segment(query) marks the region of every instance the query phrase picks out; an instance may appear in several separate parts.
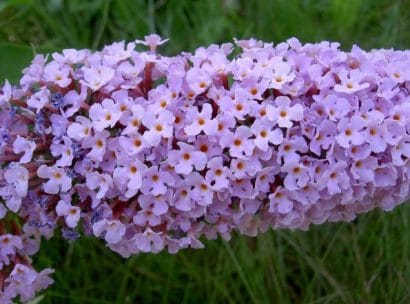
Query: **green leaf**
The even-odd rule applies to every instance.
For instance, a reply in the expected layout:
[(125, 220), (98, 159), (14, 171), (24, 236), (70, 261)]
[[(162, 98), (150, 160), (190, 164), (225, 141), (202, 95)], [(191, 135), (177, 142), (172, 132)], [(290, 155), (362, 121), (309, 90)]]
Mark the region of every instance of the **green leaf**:
[(55, 52), (60, 52), (61, 49), (44, 46), (36, 47), (32, 47), (25, 45), (15, 44), (4, 42), (0, 42), (0, 86), (6, 78), (13, 84), (18, 84), (19, 80), (22, 75), (22, 70), (30, 64), (36, 54), (42, 54), (46, 55)]
[(27, 46), (22, 45), (18, 45), (6, 43), (0, 43), (0, 84), (4, 82), (5, 79), (8, 79), (12, 84), (17, 84), (21, 76), (21, 72), (24, 67), (28, 66), (33, 58), (33, 49)]

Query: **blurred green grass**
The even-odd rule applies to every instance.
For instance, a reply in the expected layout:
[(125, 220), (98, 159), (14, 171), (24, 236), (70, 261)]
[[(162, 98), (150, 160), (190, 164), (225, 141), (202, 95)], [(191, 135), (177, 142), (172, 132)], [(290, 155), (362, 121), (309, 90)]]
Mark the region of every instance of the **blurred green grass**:
[[(237, 235), (228, 243), (221, 240), (205, 242), (206, 248), (202, 250), (187, 250), (174, 255), (163, 253), (156, 255), (141, 255), (125, 260), (108, 250), (98, 241), (84, 238), (74, 244), (69, 244), (57, 238), (43, 244), (40, 255), (34, 262), (40, 267), (56, 267), (55, 285), (47, 291), (41, 303), (332, 303), (410, 303), (410, 205), (402, 205), (391, 213), (374, 212), (360, 216), (354, 223), (329, 224), (313, 227), (309, 232), (270, 231), (253, 239)], [(6, 77), (16, 83), (22, 68), (27, 65), (35, 52), (59, 50), (69, 47), (97, 49), (114, 40), (134, 40), (154, 31), (171, 39), (161, 50), (168, 55), (185, 50), (191, 51), (201, 45), (231, 41), (232, 37), (243, 38), (253, 37), (277, 43), (295, 35), (304, 42), (325, 40), (340, 41), (343, 49), (349, 49), (355, 43), (364, 48), (410, 48), (410, 1), (372, 0), (285, 0), (263, 1), (227, 0), (194, 1), (184, 0), (140, 1), (126, 0), (0, 0), (0, 82)]]

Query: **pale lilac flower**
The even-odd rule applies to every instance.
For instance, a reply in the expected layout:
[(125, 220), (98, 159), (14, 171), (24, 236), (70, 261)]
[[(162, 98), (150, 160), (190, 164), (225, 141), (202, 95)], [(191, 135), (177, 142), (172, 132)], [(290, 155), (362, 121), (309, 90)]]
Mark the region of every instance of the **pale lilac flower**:
[(306, 153), (308, 149), (308, 147), (306, 141), (302, 138), (304, 137), (293, 137), (292, 139), (288, 140), (289, 139), (284, 139), (282, 143), (279, 147), (277, 157), (278, 162), (282, 161), (285, 162), (293, 161), (297, 161), (301, 158), (299, 153)]
[(102, 236), (108, 244), (115, 244), (119, 242), (121, 240), (125, 233), (126, 228), (125, 225), (118, 220), (110, 220), (104, 219), (101, 221), (99, 221), (92, 225), (94, 235), (98, 237)]
[(365, 141), (369, 144), (371, 150), (376, 153), (384, 152), (385, 151), (387, 147), (387, 143), (385, 139), (386, 134), (387, 132), (386, 127), (384, 124), (380, 124), (375, 121), (371, 121), (367, 126), (364, 132)]
[(45, 66), (44, 71), (44, 80), (47, 82), (51, 82), (57, 84), (59, 87), (64, 88), (68, 86), (71, 82), (72, 81), (70, 77), (70, 69), (67, 65), (61, 64), (55, 61), (52, 61)]
[(297, 122), (303, 120), (303, 108), (301, 104), (297, 104), (290, 106), (291, 101), (288, 97), (280, 96), (275, 99), (274, 105), (268, 105), (266, 109), (267, 113), (267, 118), (271, 121), (278, 124), (282, 128), (289, 128), (293, 126), (293, 122)]
[(273, 193), (269, 195), (269, 200), (270, 202), (269, 207), (269, 211), (273, 213), (273, 212), (277, 212), (280, 214), (287, 214), (293, 210), (294, 204), (293, 200), (290, 196), (290, 192), (285, 189), (278, 187), (278, 189)]
[(378, 166), (378, 163), (377, 158), (370, 156), (368, 158), (361, 160), (356, 160), (352, 165), (350, 169), (350, 173), (351, 172), (353, 177), (361, 182), (365, 182), (363, 183), (369, 182), (374, 180), (374, 173)]
[(67, 108), (64, 113), (66, 117), (70, 117), (79, 111), (81, 107), (88, 107), (88, 104), (86, 103), (87, 93), (88, 88), (84, 85), (81, 85), (80, 93), (75, 90), (71, 90), (66, 93), (61, 99), (61, 104), (65, 106), (67, 106)]
[(147, 112), (142, 118), (142, 122), (149, 130), (145, 132), (143, 136), (148, 145), (153, 146), (157, 146), (163, 137), (166, 138), (170, 138), (173, 132), (173, 128), (172, 124), (175, 119), (174, 115), (170, 112), (165, 110), (157, 114), (151, 112)]
[(262, 169), (261, 163), (260, 162), (256, 157), (252, 157), (247, 160), (241, 159), (232, 159), (230, 169), (231, 177), (238, 179), (249, 177), (253, 177), (258, 171)]
[(49, 101), (50, 96), (50, 92), (47, 87), (42, 87), (39, 91), (32, 95), (27, 101), (27, 105), (35, 109), (37, 113), (46, 106), (46, 105)]
[(229, 169), (225, 166), (223, 165), (223, 161), (222, 157), (215, 157), (208, 161), (207, 166), (208, 170), (206, 174), (206, 180), (211, 186), (214, 190), (220, 190), (224, 188), (227, 188), (229, 184)]
[(5, 289), (4, 293), (9, 295), (10, 299), (19, 296), (22, 302), (27, 302), (34, 297), (35, 293), (36, 292), (46, 288), (54, 281), (47, 276), (54, 271), (50, 269), (46, 269), (38, 273), (34, 270), (23, 264), (16, 263), (8, 278), (4, 281), (5, 285)]
[(410, 156), (410, 136), (406, 136), (391, 149), (392, 164), (396, 166), (403, 166), (407, 161), (407, 160)]
[(155, 52), (157, 46), (161, 45), (168, 41), (170, 39), (162, 39), (159, 35), (155, 34), (151, 34), (144, 37), (144, 40), (135, 40), (135, 43), (140, 44), (142, 44), (149, 47), (151, 51)]
[(24, 69), (23, 70), (23, 76), (20, 81), (20, 85), (25, 88), (27, 88), (34, 83), (39, 83), (44, 69), (45, 61), (46, 60), (44, 55), (39, 54), (34, 57), (34, 58), (31, 64), (31, 65)]
[(164, 248), (164, 241), (161, 232), (156, 232), (152, 231), (149, 227), (143, 232), (145, 233), (137, 235), (135, 240), (137, 245), (138, 249), (143, 252), (151, 252), (156, 253), (160, 251)]
[(221, 142), (222, 147), (229, 148), (230, 155), (233, 157), (243, 158), (252, 154), (254, 149), (254, 145), (249, 138), (253, 135), (249, 128), (244, 126), (237, 127), (236, 133), (230, 133), (232, 132), (227, 133), (222, 137)]
[(123, 136), (119, 137), (119, 143), (122, 148), (129, 156), (133, 156), (145, 150), (148, 146), (143, 136), (138, 133), (137, 133), (131, 137), (127, 137)]
[(165, 109), (169, 109), (175, 99), (175, 96), (173, 92), (167, 87), (163, 85), (161, 85), (156, 88), (150, 91), (148, 96), (148, 100), (153, 103), (151, 103), (148, 108), (148, 111), (152, 111), (156, 114), (157, 114)]
[(267, 90), (269, 83), (270, 82), (266, 79), (262, 79), (261, 81), (256, 80), (258, 79), (254, 77), (252, 78), (248, 78), (244, 80), (242, 85), (244, 89), (248, 92), (250, 98), (252, 99), (263, 100), (262, 94)]
[(60, 200), (57, 204), (56, 208), (56, 212), (58, 216), (63, 216), (65, 220), (65, 222), (69, 228), (74, 228), (78, 225), (79, 219), (80, 221), (81, 212), (80, 208), (77, 206), (73, 206), (63, 200)]
[(4, 174), (4, 178), (9, 185), (12, 185), (17, 195), (21, 198), (25, 197), (27, 195), (28, 187), (29, 174), (28, 170), (24, 167), (17, 163), (13, 163), (5, 170)]
[(257, 174), (255, 181), (255, 190), (260, 191), (258, 192), (269, 193), (270, 191), (270, 185), (274, 183), (275, 179), (275, 175), (278, 173), (280, 168), (271, 166), (269, 166), (260, 170)]
[(202, 206), (206, 206), (211, 205), (213, 200), (214, 192), (211, 187), (211, 186), (200, 174), (196, 172), (192, 172), (188, 177), (187, 175), (187, 181), (188, 179), (190, 185), (194, 187), (191, 192), (191, 197), (198, 205)]
[(198, 95), (202, 93), (208, 88), (211, 83), (211, 78), (209, 74), (201, 69), (197, 68), (193, 68), (188, 71), (186, 76), (186, 80), (190, 88), (195, 95)]
[(378, 87), (377, 92), (377, 96), (389, 100), (391, 99), (399, 93), (400, 89), (397, 85), (396, 81), (390, 78), (382, 79)]
[(273, 71), (269, 70), (265, 76), (265, 77), (270, 80), (270, 83), (269, 88), (277, 89), (279, 90), (283, 88), (284, 84), (288, 83), (294, 80), (295, 78), (295, 74), (291, 71), (291, 67), (288, 63), (284, 62), (277, 62), (273, 64)]
[(255, 198), (255, 195), (253, 186), (250, 178), (245, 178), (241, 179), (236, 179), (232, 180), (229, 186), (229, 191), (236, 194), (234, 195), (240, 198)]
[(307, 185), (308, 182), (310, 178), (309, 177), (309, 173), (307, 167), (297, 161), (293, 161), (285, 162), (281, 169), (282, 172), (287, 173), (287, 174), (284, 180), (284, 184), (285, 188), (292, 191), (295, 190), (302, 188)]
[(256, 138), (254, 140), (255, 146), (264, 151), (266, 151), (269, 147), (269, 143), (276, 145), (280, 145), (283, 140), (283, 135), (282, 131), (278, 128), (272, 129), (272, 124), (269, 120), (265, 119), (255, 120), (251, 127), (252, 132)]
[(341, 118), (347, 115), (350, 111), (351, 106), (349, 102), (345, 98), (341, 98), (334, 94), (329, 94), (331, 95), (327, 95), (321, 103), (325, 106), (325, 109), (329, 118), (329, 120), (334, 121), (336, 121)]
[(114, 77), (115, 71), (111, 68), (106, 66), (100, 65), (101, 66), (89, 67), (83, 67), (82, 69), (84, 76), (84, 80), (81, 80), (81, 83), (87, 86), (94, 91), (96, 91), (105, 85)]
[(21, 238), (18, 236), (10, 234), (2, 234), (4, 235), (0, 235), (0, 270), (5, 265), (9, 265), (10, 263), (10, 257), (13, 257), (17, 252), (19, 250), (23, 249), (23, 244)]
[(209, 159), (215, 156), (223, 154), (223, 150), (219, 144), (219, 143), (213, 140), (211, 141), (208, 136), (204, 135), (199, 135), (198, 137), (197, 135), (194, 143), (195, 149), (196, 149), (206, 154), (207, 158)]
[[(21, 206), (22, 202), (22, 197), (17, 194), (16, 191), (13, 186), (9, 185), (2, 187), (0, 187), (0, 197), (2, 197), (8, 209), (13, 212), (18, 212)], [(6, 216), (7, 214), (7, 208), (6, 210), (2, 204), (2, 218)]]
[(340, 133), (334, 137), (339, 145), (344, 148), (349, 148), (350, 145), (359, 145), (363, 143), (365, 139), (362, 131), (365, 125), (363, 121), (359, 117), (355, 116), (350, 119), (346, 118), (341, 119), (337, 126)]
[(61, 63), (70, 64), (68, 65), (76, 64), (84, 60), (85, 58), (88, 54), (88, 50), (65, 49), (64, 49), (61, 54), (57, 53), (56, 52), (52, 54), (53, 59), (58, 62)]
[(174, 185), (175, 181), (171, 174), (165, 171), (159, 171), (159, 168), (157, 166), (153, 166), (145, 171), (143, 177), (143, 181), (142, 185), (141, 190), (144, 194), (150, 193), (155, 196), (163, 194), (167, 192), (168, 187), (172, 187)]
[(386, 71), (389, 77), (396, 83), (401, 84), (399, 83), (403, 83), (406, 81), (410, 81), (410, 73), (408, 69), (408, 63), (406, 67), (406, 65), (399, 61), (400, 62), (393, 62), (389, 64), (386, 68)]
[(364, 144), (356, 146), (351, 146), (348, 151), (346, 151), (348, 156), (353, 160), (364, 159), (371, 155), (371, 149), (369, 144), (364, 143)]
[(185, 211), (183, 212), (190, 211), (194, 206), (194, 204), (191, 198), (191, 186), (184, 184), (179, 183), (174, 195), (174, 204), (176, 209), (180, 211)]
[(170, 165), (174, 167), (176, 173), (186, 175), (192, 172), (194, 168), (197, 170), (202, 170), (205, 166), (207, 161), (206, 154), (202, 152), (194, 150), (196, 149), (189, 145), (179, 141), (178, 145), (180, 149), (178, 150), (172, 150), (168, 152), (168, 157), (167, 161)]
[[(156, 200), (155, 201), (155, 197), (151, 195), (141, 195), (139, 198), (139, 204), (141, 208), (133, 218), (133, 222), (137, 225), (142, 227), (148, 224), (152, 226), (156, 226), (162, 223), (161, 215), (165, 213), (168, 209), (168, 204), (163, 200), (163, 196)], [(165, 210), (165, 212), (162, 211)]]
[(215, 118), (217, 120), (218, 124), (218, 129), (216, 135), (218, 138), (222, 138), (223, 136), (229, 132), (229, 130), (233, 128), (236, 124), (236, 123), (235, 119), (233, 115), (229, 113), (225, 113), (225, 114), (219, 116)]
[(90, 136), (91, 136), (91, 132), (93, 125), (91, 121), (87, 118), (82, 116), (77, 116), (76, 119), (77, 122), (72, 123), (67, 129), (67, 135), (71, 138), (77, 140), (81, 140)]
[(136, 159), (132, 160), (128, 160), (121, 165), (116, 168), (113, 173), (113, 180), (115, 184), (119, 187), (126, 189), (126, 191), (124, 194), (128, 199), (134, 196), (142, 186), (142, 178), (143, 174), (146, 170), (146, 165)]
[(132, 113), (127, 119), (125, 122), (125, 126), (126, 126), (122, 132), (123, 135), (125, 135), (137, 133), (141, 125), (142, 119), (143, 118), (145, 114), (145, 110), (143, 106), (139, 104), (133, 104), (131, 107), (131, 111)]
[(51, 154), (55, 157), (62, 156), (56, 162), (56, 166), (60, 167), (64, 167), (71, 166), (73, 159), (74, 155), (73, 148), (73, 143), (69, 137), (63, 135), (63, 139), (64, 143), (53, 143), (50, 147)]
[(350, 72), (346, 71), (347, 70), (342, 70), (337, 74), (341, 81), (341, 84), (337, 84), (333, 87), (336, 92), (351, 94), (360, 91), (369, 87), (369, 83), (362, 83), (363, 75), (359, 70), (355, 69), (356, 70), (350, 70)]
[(91, 172), (86, 175), (86, 183), (87, 187), (91, 190), (97, 190), (96, 198), (99, 199), (103, 199), (106, 194), (113, 186), (113, 180), (110, 174), (104, 174), (96, 172)]
[(322, 174), (321, 180), (319, 184), (322, 188), (326, 188), (330, 195), (331, 194), (341, 193), (342, 191), (347, 189), (350, 185), (350, 179), (345, 170), (347, 166), (346, 162), (340, 161), (333, 164), (332, 163), (323, 175)]
[(374, 172), (374, 183), (376, 187), (382, 187), (395, 186), (397, 178), (397, 171), (393, 165), (391, 164), (381, 164)]
[(86, 155), (89, 157), (93, 159), (98, 161), (102, 161), (103, 156), (106, 151), (107, 141), (108, 138), (110, 134), (107, 130), (103, 130), (102, 132), (98, 132), (94, 134), (94, 136), (86, 138), (86, 139), (83, 144), (84, 148), (91, 148), (90, 152)]
[(12, 97), (12, 88), (8, 80), (5, 80), (5, 84), (4, 85), (0, 90), (0, 108), (4, 108), (5, 106), (5, 105), (9, 104), (10, 100)]
[(61, 191), (62, 192), (66, 192), (72, 187), (71, 178), (67, 174), (64, 169), (54, 166), (48, 167), (50, 166), (42, 165), (37, 169), (37, 175), (41, 178), (49, 180), (43, 184), (44, 192), (51, 194), (56, 194)]
[(254, 63), (252, 59), (248, 57), (243, 57), (245, 58), (238, 58), (233, 61), (231, 68), (233, 75), (234, 79), (237, 80), (241, 81), (247, 78), (248, 77), (252, 76), (253, 73)]
[(129, 61), (125, 61), (120, 63), (117, 69), (117, 72), (121, 74), (125, 81), (125, 83), (120, 87), (123, 89), (130, 89), (134, 88), (142, 81), (142, 77), (140, 77), (140, 76), (144, 69), (145, 65), (143, 60), (138, 56), (133, 56), (131, 60)]
[(249, 95), (244, 89), (240, 88), (236, 88), (234, 92), (234, 96), (229, 96), (229, 95), (222, 97), (219, 103), (220, 108), (223, 113), (229, 113), (239, 120), (244, 120), (246, 115), (248, 114), (251, 108), (252, 103), (249, 99)]
[(202, 132), (208, 135), (213, 135), (217, 132), (218, 124), (217, 120), (212, 119), (212, 108), (210, 104), (207, 103), (202, 106), (202, 110), (200, 113), (196, 107), (189, 109), (186, 115), (188, 121), (192, 122), (184, 128), (186, 134), (190, 136), (196, 135)]
[(102, 51), (104, 55), (104, 63), (108, 64), (109, 65), (113, 65), (119, 63), (119, 62), (127, 59), (131, 56), (133, 52), (135, 47), (135, 43), (131, 42), (125, 44), (125, 41), (121, 41), (119, 42), (115, 42), (111, 44), (104, 47)]
[(122, 114), (117, 106), (112, 99), (107, 99), (107, 98), (102, 101), (101, 105), (97, 103), (91, 106), (89, 111), (89, 115), (93, 123), (93, 128), (98, 131), (101, 131), (106, 128), (112, 128), (117, 123), (120, 118)]
[(123, 90), (119, 90), (112, 92), (111, 96), (115, 103), (116, 109), (116, 113), (117, 111), (121, 113), (120, 119), (120, 123), (124, 125), (128, 118), (130, 114), (131, 108), (136, 105), (137, 100), (135, 100), (131, 97), (130, 97), (128, 92), (129, 91), (121, 89)]
[(410, 121), (409, 117), (410, 113), (410, 104), (406, 102), (399, 105), (394, 106), (394, 107), (390, 116), (391, 116), (391, 119), (395, 122), (403, 126), (404, 126)]
[(316, 155), (320, 155), (322, 149), (325, 150), (329, 149), (329, 148), (334, 141), (334, 136), (336, 135), (337, 129), (334, 123), (329, 120), (323, 120), (320, 124), (316, 130), (316, 132), (310, 143), (310, 150), (316, 154)]
[(30, 140), (27, 139), (18, 135), (16, 139), (13, 144), (13, 152), (17, 154), (24, 153), (21, 157), (19, 161), (21, 163), (27, 163), (31, 161), (33, 154), (33, 153), (36, 148), (36, 144), (34, 141)]

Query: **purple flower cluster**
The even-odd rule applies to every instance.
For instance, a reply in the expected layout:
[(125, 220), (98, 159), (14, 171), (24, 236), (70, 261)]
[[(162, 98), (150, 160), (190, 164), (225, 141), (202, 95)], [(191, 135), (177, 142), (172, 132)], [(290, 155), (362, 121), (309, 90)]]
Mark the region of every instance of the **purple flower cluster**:
[[(38, 55), (26, 69), (18, 87), (12, 87), (7, 81), (0, 92), (0, 302), (8, 303), (18, 295), (23, 302), (51, 283), (49, 268), (39, 273), (32, 269), (30, 257), (38, 251), (41, 237), (50, 238), (59, 229), (65, 239), (74, 240), (82, 233), (103, 239), (109, 248), (125, 257), (142, 252), (158, 252), (166, 248), (171, 254), (188, 247), (202, 248), (201, 237), (213, 239), (219, 235), (228, 240), (234, 230), (251, 237), (270, 228), (308, 229), (310, 224), (353, 220), (357, 215), (377, 207), (388, 210), (410, 198), (410, 51), (377, 50), (366, 52), (355, 46), (348, 52), (340, 51), (338, 43), (301, 44), (295, 37), (275, 46), (252, 39), (234, 42), (242, 50), (233, 55), (234, 45), (230, 43), (199, 48), (193, 53), (183, 53), (174, 57), (161, 56), (155, 49), (165, 41), (155, 34), (142, 41), (114, 43), (97, 52), (69, 49), (52, 54), (50, 58)], [(149, 51), (136, 51), (136, 44), (148, 45)]]

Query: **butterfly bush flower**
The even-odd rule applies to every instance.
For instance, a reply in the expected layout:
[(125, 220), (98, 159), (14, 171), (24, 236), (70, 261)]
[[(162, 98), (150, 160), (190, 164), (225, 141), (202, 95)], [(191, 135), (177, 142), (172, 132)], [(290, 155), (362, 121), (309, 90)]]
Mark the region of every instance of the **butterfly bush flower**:
[(291, 106), (290, 105), (291, 100), (287, 97), (281, 96), (276, 99), (274, 105), (268, 105), (267, 110), (267, 118), (275, 123), (277, 123), (279, 127), (284, 128), (288, 128), (292, 127), (294, 121), (298, 121), (302, 120), (303, 116), (303, 109), (302, 105), (298, 104)]
[(27, 101), (27, 105), (30, 107), (35, 109), (37, 113), (47, 105), (49, 101), (50, 93), (49, 89), (46, 88), (48, 87), (42, 87), (39, 91), (32, 95)]
[(53, 156), (55, 157), (62, 156), (56, 162), (56, 166), (63, 167), (71, 166), (74, 156), (73, 146), (74, 147), (72, 140), (66, 136), (63, 136), (63, 143), (54, 143), (50, 146), (50, 150)]
[(162, 138), (171, 138), (173, 131), (173, 127), (172, 123), (174, 122), (175, 118), (173, 114), (169, 111), (165, 110), (157, 114), (156, 114), (151, 111), (147, 111), (143, 117), (142, 122), (149, 130), (145, 131), (143, 135), (146, 142), (151, 146), (155, 146), (159, 144)]
[(188, 110), (187, 115), (187, 120), (193, 122), (185, 127), (185, 133), (190, 136), (197, 135), (203, 131), (206, 135), (212, 135), (216, 133), (218, 126), (216, 119), (212, 119), (212, 108), (210, 104), (204, 104), (200, 113), (199, 113), (197, 108), (192, 108)]
[(248, 156), (252, 155), (254, 149), (254, 145), (250, 137), (253, 135), (249, 127), (243, 126), (239, 126), (235, 133), (228, 132), (221, 140), (221, 146), (225, 148), (229, 148), (229, 152), (232, 157), (245, 158)]
[(29, 174), (28, 170), (24, 167), (17, 163), (13, 163), (9, 165), (9, 168), (4, 171), (4, 177), (5, 186), (0, 189), (0, 195), (5, 201), (7, 206), (11, 211), (16, 212), (19, 210), (22, 202), (22, 199), (26, 197), (28, 193), (29, 183)]
[(39, 291), (51, 284), (51, 269), (36, 271), (31, 263), (40, 246), (41, 237), (48, 239), (58, 233), (71, 242), (83, 235), (96, 236), (112, 250), (126, 257), (143, 252), (157, 252), (166, 249), (171, 253), (190, 247), (203, 249), (202, 238), (214, 239), (219, 235), (228, 240), (234, 231), (253, 236), (270, 228), (308, 229), (310, 224), (353, 220), (357, 215), (377, 207), (388, 211), (409, 199), (410, 145), (409, 133), (410, 127), (410, 52), (387, 50), (364, 51), (355, 46), (348, 52), (340, 50), (338, 43), (323, 42), (303, 44), (294, 38), (276, 45), (252, 39), (199, 48), (192, 53), (185, 52), (173, 57), (163, 56), (158, 49), (167, 40), (153, 33), (142, 40), (113, 43), (98, 51), (68, 49), (50, 56), (37, 55), (15, 87), (6, 80), (0, 90), (0, 303), (27, 302)]
[(127, 198), (134, 196), (142, 186), (142, 174), (146, 171), (146, 167), (143, 163), (136, 159), (134, 160), (128, 159), (124, 159), (124, 161), (114, 170), (113, 175), (113, 180), (117, 187), (127, 190), (124, 194)]
[(288, 63), (284, 62), (277, 62), (273, 64), (273, 72), (269, 69), (267, 69), (266, 75), (270, 81), (270, 88), (278, 89), (279, 90), (283, 88), (284, 84), (291, 82), (295, 78), (295, 74), (292, 72), (292, 68)]
[(110, 67), (109, 67), (102, 65), (96, 65), (98, 66), (84, 67), (82, 69), (83, 77), (84, 77), (80, 82), (84, 85), (90, 88), (91, 90), (96, 91), (105, 85), (114, 77), (115, 73), (115, 71)]
[(99, 236), (103, 237), (108, 244), (114, 244), (119, 242), (122, 238), (125, 233), (125, 225), (120, 222), (121, 221), (115, 220), (108, 220), (104, 219), (95, 223), (93, 226), (93, 232), (95, 236), (99, 237)]
[(262, 119), (260, 120), (255, 120), (251, 127), (251, 130), (255, 137), (254, 142), (256, 147), (257, 147), (261, 150), (266, 151), (269, 147), (269, 143), (276, 145), (280, 145), (283, 139), (283, 135), (282, 131), (278, 128), (271, 130), (271, 122), (266, 119)]
[(0, 108), (2, 108), (7, 105), (10, 100), (12, 97), (12, 88), (10, 83), (6, 80), (3, 87), (0, 90)]
[(355, 69), (349, 72), (345, 70), (342, 70), (338, 75), (341, 81), (341, 84), (336, 84), (333, 89), (337, 92), (341, 93), (345, 93), (349, 94), (354, 93), (360, 91), (369, 87), (369, 83), (362, 83), (363, 76), (364, 76), (359, 70)]
[(96, 172), (91, 172), (86, 175), (86, 186), (91, 190), (97, 190), (96, 199), (100, 199), (104, 198), (106, 193), (113, 187), (113, 180), (111, 175), (109, 174), (103, 174)]
[(74, 228), (77, 226), (79, 219), (80, 221), (81, 212), (79, 207), (77, 206), (72, 206), (68, 203), (63, 200), (60, 200), (57, 204), (56, 208), (56, 212), (58, 216), (63, 216), (68, 227), (70, 228)]
[(33, 153), (36, 148), (36, 143), (18, 135), (16, 139), (13, 144), (13, 152), (17, 154), (24, 153), (18, 162), (23, 163), (27, 163), (31, 161), (33, 154)]
[(52, 194), (56, 194), (61, 191), (62, 192), (66, 192), (70, 189), (72, 184), (71, 179), (66, 173), (64, 169), (59, 167), (54, 166), (50, 167), (46, 165), (41, 165), (37, 171), (38, 177), (42, 178), (47, 180), (43, 186), (46, 193)]
[(120, 118), (121, 114), (117, 106), (112, 99), (104, 99), (101, 104), (94, 104), (90, 107), (89, 111), (89, 115), (93, 123), (93, 127), (98, 131), (101, 131), (106, 128), (112, 128), (117, 122)]
[(194, 147), (190, 145), (186, 144), (182, 142), (179, 142), (178, 145), (180, 149), (178, 150), (172, 150), (168, 152), (168, 163), (175, 168), (175, 172), (181, 174), (187, 175), (187, 174), (191, 173), (194, 168), (197, 170), (201, 170), (205, 167), (207, 159), (206, 158), (206, 154), (200, 151), (196, 151)]

